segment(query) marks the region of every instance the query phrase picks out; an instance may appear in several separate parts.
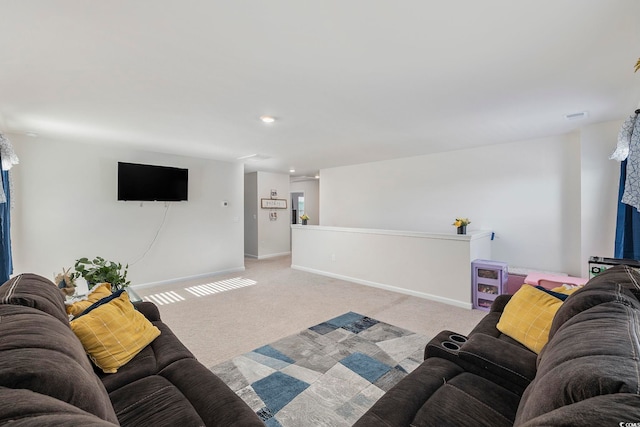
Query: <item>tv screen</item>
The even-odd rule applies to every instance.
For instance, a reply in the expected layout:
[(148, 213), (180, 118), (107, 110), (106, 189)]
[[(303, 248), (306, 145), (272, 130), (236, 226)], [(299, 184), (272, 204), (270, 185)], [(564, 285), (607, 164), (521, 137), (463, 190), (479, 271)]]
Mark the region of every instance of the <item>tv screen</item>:
[(152, 165), (118, 162), (118, 200), (125, 201), (184, 201), (188, 200), (188, 169)]

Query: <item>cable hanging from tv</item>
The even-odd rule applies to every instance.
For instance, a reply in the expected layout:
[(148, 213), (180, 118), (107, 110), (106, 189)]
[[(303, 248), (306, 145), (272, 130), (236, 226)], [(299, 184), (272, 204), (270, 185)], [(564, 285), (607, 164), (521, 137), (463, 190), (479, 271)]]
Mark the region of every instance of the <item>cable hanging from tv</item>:
[(155, 234), (151, 242), (146, 250), (139, 258), (134, 261), (130, 263), (128, 263), (129, 267), (134, 265), (140, 261), (145, 258), (145, 257), (154, 245), (166, 221), (168, 211), (170, 207), (170, 203), (165, 203), (165, 210), (164, 215), (162, 221)]

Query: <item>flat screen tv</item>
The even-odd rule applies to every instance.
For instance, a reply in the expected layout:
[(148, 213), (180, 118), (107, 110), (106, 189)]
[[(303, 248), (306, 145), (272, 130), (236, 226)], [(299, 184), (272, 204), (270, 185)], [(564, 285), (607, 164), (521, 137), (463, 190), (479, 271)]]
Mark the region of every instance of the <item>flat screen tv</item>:
[(118, 162), (118, 200), (123, 201), (184, 201), (188, 200), (188, 169), (152, 165)]

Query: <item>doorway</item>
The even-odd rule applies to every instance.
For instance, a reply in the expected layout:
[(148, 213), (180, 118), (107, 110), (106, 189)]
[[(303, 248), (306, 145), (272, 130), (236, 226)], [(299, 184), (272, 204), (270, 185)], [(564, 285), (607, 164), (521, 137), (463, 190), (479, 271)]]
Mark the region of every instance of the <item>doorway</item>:
[(299, 217), (304, 214), (304, 207), (305, 201), (304, 192), (291, 192), (291, 224), (299, 224)]

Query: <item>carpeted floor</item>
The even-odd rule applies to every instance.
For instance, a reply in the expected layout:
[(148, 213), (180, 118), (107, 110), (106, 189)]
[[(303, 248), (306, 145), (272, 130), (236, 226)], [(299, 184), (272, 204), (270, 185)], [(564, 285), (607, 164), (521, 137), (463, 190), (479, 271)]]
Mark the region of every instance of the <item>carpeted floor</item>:
[(389, 389), (420, 364), (428, 337), (353, 312), (349, 312), (239, 356), (213, 367), (212, 371), (222, 378), (228, 385), (250, 405), (269, 427), (330, 426), (350, 426)]
[(451, 330), (466, 335), (487, 312), (460, 308), (413, 296), (406, 295), (292, 269), (290, 255), (262, 260), (245, 259), (246, 271), (155, 286), (134, 288), (140, 296), (157, 304), (163, 319), (180, 339), (205, 366), (213, 366), (252, 350), (349, 311), (356, 312), (431, 337), (443, 330)]

